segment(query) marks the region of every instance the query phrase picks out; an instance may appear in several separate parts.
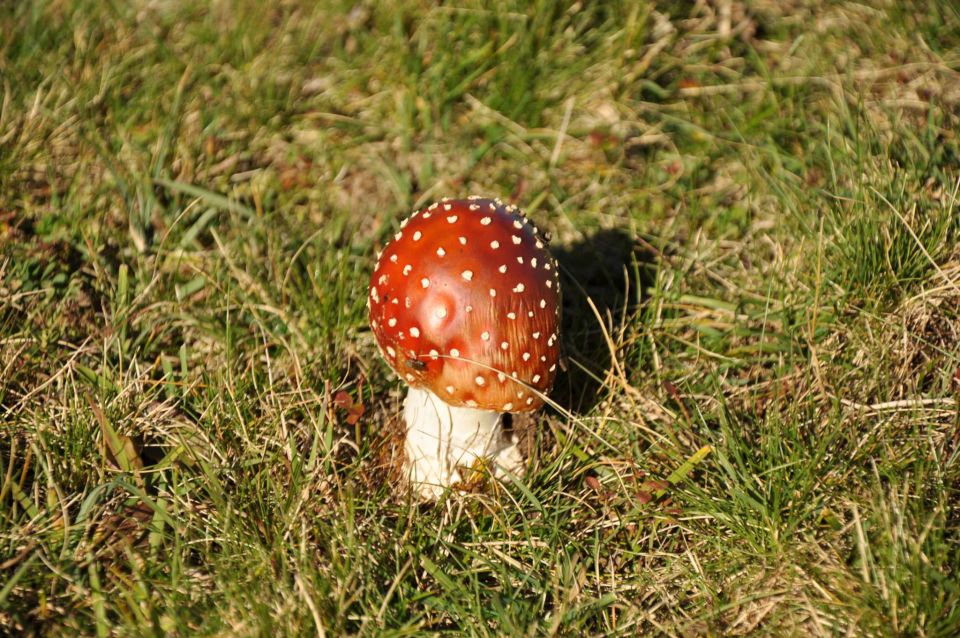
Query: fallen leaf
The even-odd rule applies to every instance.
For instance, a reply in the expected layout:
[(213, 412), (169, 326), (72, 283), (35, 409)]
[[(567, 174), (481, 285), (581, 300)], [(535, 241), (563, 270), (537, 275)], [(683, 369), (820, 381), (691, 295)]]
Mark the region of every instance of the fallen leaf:
[(641, 485), (641, 489), (644, 491), (654, 492), (667, 489), (671, 486), (667, 481), (659, 480), (648, 480)]
[(361, 403), (357, 403), (348, 409), (348, 414), (346, 418), (347, 423), (351, 425), (356, 424), (365, 412), (365, 406)]
[(649, 503), (653, 498), (652, 492), (647, 491), (640, 491), (636, 493), (636, 499), (639, 503), (644, 504)]
[(353, 406), (353, 398), (346, 392), (341, 390), (335, 395), (334, 400), (334, 404), (338, 407), (342, 409), (348, 409)]

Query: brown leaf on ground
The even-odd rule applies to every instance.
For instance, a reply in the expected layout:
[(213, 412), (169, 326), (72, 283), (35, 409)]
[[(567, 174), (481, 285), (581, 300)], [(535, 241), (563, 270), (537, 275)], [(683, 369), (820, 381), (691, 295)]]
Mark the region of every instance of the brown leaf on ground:
[(82, 544), (78, 550), (78, 554), (92, 557), (95, 561), (121, 554), (125, 547), (135, 547), (142, 544), (148, 530), (148, 526), (154, 515), (152, 508), (144, 502), (138, 502), (131, 505), (123, 505), (113, 511), (104, 514), (102, 518), (95, 523), (90, 533), (88, 542)]
[(355, 402), (351, 396), (346, 391), (339, 391), (334, 398), (334, 405), (347, 412), (346, 422), (351, 425), (355, 425), (364, 414), (366, 409), (362, 402)]
[(337, 407), (342, 409), (346, 409), (350, 408), (353, 404), (353, 398), (347, 392), (343, 391), (338, 391), (334, 397), (334, 403)]

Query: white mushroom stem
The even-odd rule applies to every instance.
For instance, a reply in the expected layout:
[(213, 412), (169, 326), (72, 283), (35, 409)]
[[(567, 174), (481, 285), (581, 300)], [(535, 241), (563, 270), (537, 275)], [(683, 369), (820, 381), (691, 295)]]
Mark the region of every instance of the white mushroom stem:
[(515, 441), (505, 435), (502, 426), (501, 412), (451, 406), (428, 390), (411, 387), (405, 401), (404, 415), (407, 426), (404, 470), (415, 492), (423, 499), (436, 499), (444, 491), (470, 475), (462, 470), (480, 466), (475, 461), (480, 460), (496, 478), (504, 478), (507, 474), (522, 475), (524, 469), (523, 460)]

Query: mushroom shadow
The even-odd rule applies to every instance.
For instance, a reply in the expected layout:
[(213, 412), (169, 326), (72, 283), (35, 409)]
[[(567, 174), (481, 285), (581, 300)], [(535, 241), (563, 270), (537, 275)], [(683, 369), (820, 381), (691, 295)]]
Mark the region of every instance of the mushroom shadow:
[[(629, 322), (638, 310), (642, 299), (642, 293), (653, 281), (656, 263), (653, 253), (643, 248), (635, 237), (619, 229), (603, 229), (570, 245), (550, 247), (559, 264), (563, 298), (562, 341), (566, 371), (558, 377), (551, 397), (558, 405), (575, 414), (586, 414), (601, 400), (602, 380), (613, 362), (604, 329), (615, 341), (624, 321)], [(598, 312), (603, 321), (602, 327), (597, 317)]]

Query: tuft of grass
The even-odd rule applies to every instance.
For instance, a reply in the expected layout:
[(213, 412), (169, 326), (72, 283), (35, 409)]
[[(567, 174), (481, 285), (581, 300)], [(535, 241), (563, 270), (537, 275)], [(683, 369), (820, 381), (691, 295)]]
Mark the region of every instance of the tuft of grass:
[[(102, 2), (48, 0), (4, 5), (0, 22), (0, 633), (15, 635), (603, 635), (957, 635), (960, 631), (957, 499), (960, 413), (960, 170), (960, 19), (954, 3), (710, 2), (465, 2), (454, 7), (420, 2)], [(416, 506), (395, 480), (402, 388), (378, 356), (366, 323), (365, 292), (375, 255), (409, 211), (441, 197), (494, 194), (519, 205), (550, 234), (563, 279), (565, 367), (546, 411), (514, 420), (531, 463), (524, 479)]]

